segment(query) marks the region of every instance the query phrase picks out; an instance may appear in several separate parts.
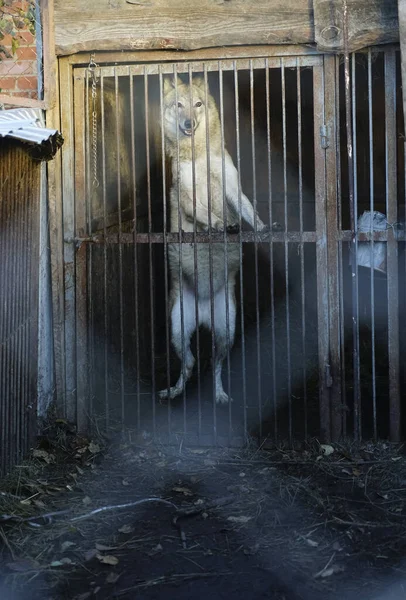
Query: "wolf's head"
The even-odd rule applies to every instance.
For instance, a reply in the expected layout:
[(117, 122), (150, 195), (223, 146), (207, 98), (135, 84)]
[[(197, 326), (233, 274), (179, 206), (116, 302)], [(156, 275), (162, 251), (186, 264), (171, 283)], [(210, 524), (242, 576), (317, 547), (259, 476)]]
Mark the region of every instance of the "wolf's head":
[[(187, 83), (183, 83), (181, 79), (177, 78), (176, 84), (174, 77), (169, 77), (164, 79), (164, 87), (163, 91), (164, 101), (164, 124), (165, 134), (167, 138), (174, 142), (179, 138), (179, 142), (188, 138), (191, 138), (193, 134), (200, 137), (206, 135), (206, 111), (210, 109), (212, 112), (212, 104), (214, 102), (205, 85), (204, 79), (200, 78), (193, 78), (191, 84)], [(207, 96), (209, 106), (205, 106)]]

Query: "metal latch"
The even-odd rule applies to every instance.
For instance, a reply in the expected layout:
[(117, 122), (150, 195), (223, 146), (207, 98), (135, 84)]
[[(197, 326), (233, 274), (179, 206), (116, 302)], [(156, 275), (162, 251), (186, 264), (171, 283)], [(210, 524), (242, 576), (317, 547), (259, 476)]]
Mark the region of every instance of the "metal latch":
[(331, 373), (331, 369), (330, 364), (326, 364), (325, 367), (325, 384), (327, 388), (331, 388), (333, 385), (333, 379)]
[(324, 150), (325, 149), (329, 148), (329, 146), (328, 127), (326, 125), (322, 125), (320, 128), (320, 134), (321, 146)]

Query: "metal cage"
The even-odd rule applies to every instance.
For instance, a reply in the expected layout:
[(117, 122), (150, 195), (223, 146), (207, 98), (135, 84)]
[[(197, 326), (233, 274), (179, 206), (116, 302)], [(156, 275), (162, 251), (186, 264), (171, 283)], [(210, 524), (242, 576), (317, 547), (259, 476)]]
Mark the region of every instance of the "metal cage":
[[(67, 417), (77, 421), (80, 427), (128, 428), (144, 439), (205, 445), (241, 445), (251, 438), (295, 441), (315, 436), (327, 440), (348, 436), (401, 438), (400, 397), (404, 371), (403, 322), (398, 318), (404, 304), (404, 235), (399, 223), (404, 221), (404, 157), (399, 58), (396, 47), (376, 48), (350, 56), (351, 90), (346, 89), (342, 59), (319, 54), (312, 49), (289, 46), (178, 52), (149, 52), (97, 55), (89, 65), (89, 56), (78, 55), (60, 60), (61, 117), (65, 140), (62, 159), (65, 295), (65, 332), (59, 401)], [(201, 79), (206, 100), (210, 94), (218, 110), (218, 137), (223, 157), (221, 168), (225, 178), (226, 148), (238, 172), (238, 200), (245, 193), (268, 230), (240, 227), (239, 232), (203, 230), (196, 226), (196, 169), (193, 165), (192, 230), (171, 229), (168, 204), (175, 177), (168, 164), (164, 120), (165, 105), (164, 81), (169, 79), (191, 89), (196, 77)], [(238, 251), (236, 341), (226, 349), (222, 383), (235, 402), (217, 406), (215, 383), (210, 364), (218, 351), (214, 334), (198, 329), (191, 343), (196, 361), (193, 377), (176, 400), (157, 402), (158, 389), (172, 386), (180, 367), (171, 344), (169, 302), (171, 283), (168, 250), (192, 247), (196, 270), (198, 250), (207, 244), (210, 253), (221, 243), (227, 270), (227, 252)], [(369, 230), (359, 232), (357, 223), (362, 211), (383, 213), (386, 226), (377, 232), (371, 217)], [(373, 255), (383, 242), (385, 258), (384, 272), (374, 269)], [(360, 266), (359, 254), (368, 245), (371, 266)], [(354, 163), (347, 164), (347, 139), (354, 145)], [(351, 128), (344, 108), (350, 91)], [(211, 324), (217, 322), (211, 293)], [(205, 149), (210, 163), (209, 141)], [(210, 269), (210, 281), (218, 275)], [(187, 350), (183, 341), (181, 359)]]

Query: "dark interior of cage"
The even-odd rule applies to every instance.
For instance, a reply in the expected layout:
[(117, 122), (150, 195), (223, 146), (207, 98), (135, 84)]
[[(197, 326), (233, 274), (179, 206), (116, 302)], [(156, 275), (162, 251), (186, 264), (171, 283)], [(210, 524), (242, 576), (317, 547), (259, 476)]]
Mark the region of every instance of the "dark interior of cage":
[[(234, 401), (227, 406), (214, 405), (211, 332), (201, 329), (192, 338), (192, 350), (198, 364), (181, 397), (161, 405), (156, 392), (174, 384), (182, 367), (171, 346), (167, 304), (170, 277), (163, 243), (93, 245), (89, 250), (89, 303), (92, 374), (91, 389), (94, 415), (109, 427), (124, 425), (135, 429), (147, 439), (153, 436), (164, 441), (182, 439), (210, 444), (221, 439), (230, 444), (247, 440), (247, 434), (264, 439), (308, 438), (319, 435), (319, 383), (316, 250), (314, 242), (275, 241), (242, 244), (242, 261), (236, 284), (237, 307), (236, 340), (223, 366), (223, 386)], [(242, 190), (255, 204), (263, 222), (278, 223), (283, 232), (315, 232), (315, 177), (313, 75), (311, 68), (247, 69), (208, 71), (207, 82), (218, 107), (224, 105), (221, 112), (225, 146), (240, 171)], [(94, 195), (90, 211), (92, 233), (162, 232), (169, 217), (167, 208), (172, 173), (162, 153), (162, 78), (157, 73), (104, 78), (98, 117), (104, 140), (98, 142), (98, 177), (102, 184)], [(371, 269), (359, 268), (360, 360), (363, 435), (372, 435), (374, 404), (376, 404), (381, 438), (388, 434), (388, 375), (387, 278), (376, 271), (371, 288)], [(358, 213), (370, 209), (369, 139), (366, 58), (357, 54), (356, 93)], [(374, 209), (385, 213), (385, 108), (383, 60), (378, 56), (373, 62), (373, 109)], [(352, 432), (353, 394), (351, 277), (347, 244), (342, 243), (343, 327), (343, 387), (347, 432)], [(341, 205), (342, 229), (349, 229), (349, 213), (342, 77), (340, 73), (340, 115)], [(179, 77), (186, 83), (190, 76), (187, 67)], [(399, 207), (405, 195), (399, 182)], [(398, 166), (404, 159), (399, 143)], [(404, 273), (404, 263), (400, 262), (399, 273)]]
[[(354, 311), (351, 295), (350, 243), (344, 243), (342, 248), (344, 321), (343, 366), (343, 394), (347, 404), (347, 431), (353, 432), (354, 421), (354, 337), (352, 329), (352, 320), (355, 314), (358, 320), (361, 432), (364, 437), (371, 437), (375, 428), (380, 438), (387, 438), (389, 434), (390, 392), (390, 361), (389, 350), (391, 342), (388, 326), (389, 301), (399, 315), (400, 368), (399, 373), (401, 397), (405, 382), (405, 324), (402, 318), (405, 308), (405, 251), (404, 242), (398, 242), (398, 256), (399, 298), (389, 298), (388, 285), (391, 275), (386, 268), (370, 268), (374, 263), (373, 254), (382, 251), (386, 256), (386, 245), (379, 247), (379, 243), (358, 244), (358, 261), (362, 266), (358, 266), (358, 312)], [(373, 52), (369, 59), (367, 53), (359, 53), (352, 57), (351, 68), (353, 84), (352, 96), (355, 168), (355, 179), (358, 218), (368, 211), (376, 211), (386, 216), (389, 202), (397, 206), (397, 223), (387, 223), (387, 227), (404, 228), (405, 216), (405, 196), (403, 119), (400, 64), (400, 57), (397, 53), (395, 81), (391, 82), (386, 72), (384, 52)], [(346, 146), (344, 92), (344, 69), (341, 63), (339, 80), (341, 101), (340, 106), (341, 214), (343, 231), (350, 228), (350, 222), (347, 151)], [(396, 111), (396, 126), (391, 131), (389, 121), (386, 94), (395, 99)], [(390, 164), (387, 157), (388, 144), (396, 143), (395, 164)], [(388, 181), (396, 180), (397, 198), (388, 197)], [(366, 266), (359, 256), (362, 251), (368, 257)]]

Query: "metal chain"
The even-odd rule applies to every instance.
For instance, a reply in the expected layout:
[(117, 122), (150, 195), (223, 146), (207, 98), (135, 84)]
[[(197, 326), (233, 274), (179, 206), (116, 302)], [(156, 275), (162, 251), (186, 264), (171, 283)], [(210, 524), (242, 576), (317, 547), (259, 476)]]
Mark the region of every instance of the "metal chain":
[(97, 90), (97, 86), (98, 80), (96, 71), (97, 65), (95, 61), (95, 55), (93, 52), (90, 57), (88, 68), (90, 72), (91, 81), (92, 83), (91, 87), (92, 103), (92, 159), (93, 163), (92, 165), (93, 177), (92, 184), (95, 189), (100, 185), (97, 176), (97, 115), (96, 108)]

